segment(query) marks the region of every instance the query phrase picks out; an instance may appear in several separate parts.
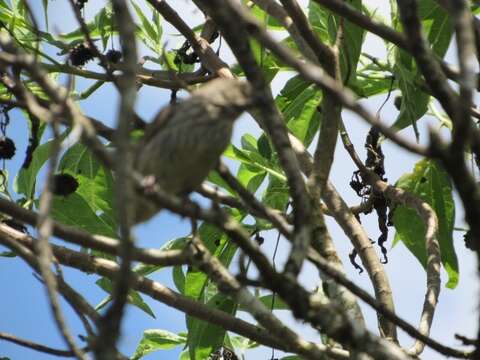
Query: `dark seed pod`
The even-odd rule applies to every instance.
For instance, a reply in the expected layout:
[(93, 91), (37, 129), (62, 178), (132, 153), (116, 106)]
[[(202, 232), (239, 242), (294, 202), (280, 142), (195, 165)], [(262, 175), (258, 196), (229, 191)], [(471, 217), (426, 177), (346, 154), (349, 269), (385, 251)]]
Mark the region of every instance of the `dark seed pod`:
[(264, 238), (258, 233), (256, 233), (255, 236), (255, 241), (259, 244), (257, 245), (262, 245), (264, 242)]
[(1, 222), (16, 230), (24, 233), (28, 233), (28, 231), (25, 225), (20, 222), (17, 221), (12, 218), (13, 219), (6, 219)]
[(399, 110), (401, 109), (402, 101), (402, 96), (396, 96), (394, 100), (394, 105), (398, 111)]
[(0, 138), (0, 159), (11, 159), (15, 154), (16, 149), (15, 144), (10, 138), (3, 136), (1, 137)]
[(464, 237), (465, 244), (466, 248), (467, 248), (473, 251), (478, 251), (477, 249), (478, 245), (476, 245), (476, 242), (471, 230), (469, 230), (465, 232)]
[(89, 1), (87, 0), (75, 0), (75, 4), (79, 10), (81, 10), (85, 7), (83, 6)]
[(52, 192), (56, 195), (63, 196), (67, 196), (75, 192), (79, 185), (77, 180), (71, 175), (66, 173), (64, 174), (58, 174), (54, 176), (54, 180)]
[(83, 44), (79, 44), (70, 50), (69, 58), (70, 62), (73, 66), (82, 66), (86, 64), (86, 63), (94, 58), (94, 55), (88, 45)]
[(114, 50), (109, 50), (105, 55), (108, 60), (113, 63), (118, 63), (122, 57), (122, 53), (120, 51)]

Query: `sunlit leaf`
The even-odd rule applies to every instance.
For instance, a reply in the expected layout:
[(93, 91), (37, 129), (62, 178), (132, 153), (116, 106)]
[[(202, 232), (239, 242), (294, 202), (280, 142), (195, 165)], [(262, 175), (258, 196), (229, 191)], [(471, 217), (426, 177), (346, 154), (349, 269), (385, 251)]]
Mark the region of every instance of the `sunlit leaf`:
[[(453, 289), (458, 283), (458, 262), (453, 243), (453, 232), (455, 213), (455, 206), (452, 193), (452, 186), (446, 172), (439, 164), (432, 160), (422, 160), (416, 164), (412, 173), (405, 174), (397, 181), (396, 186), (415, 194), (429, 204), (437, 214), (439, 225), (438, 238), (440, 245), (442, 263), (449, 276), (449, 280), (446, 286)], [(395, 243), (401, 240), (425, 268), (427, 263), (427, 256), (425, 242), (425, 225), (414, 209), (398, 206), (395, 211), (393, 222), (396, 230)]]
[(146, 355), (156, 351), (163, 350), (167, 350), (186, 343), (186, 338), (184, 334), (175, 334), (165, 330), (159, 329), (148, 329), (144, 331), (142, 338), (139, 343), (131, 360), (138, 360)]

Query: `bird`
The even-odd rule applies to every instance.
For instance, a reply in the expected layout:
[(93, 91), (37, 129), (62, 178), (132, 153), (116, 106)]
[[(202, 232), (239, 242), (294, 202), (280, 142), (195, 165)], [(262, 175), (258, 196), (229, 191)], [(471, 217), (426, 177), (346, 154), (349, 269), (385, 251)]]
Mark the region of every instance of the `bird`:
[[(210, 81), (192, 93), (190, 97), (185, 100), (172, 104), (161, 110), (147, 128), (143, 137), (139, 142), (134, 157), (134, 169), (140, 173), (149, 183), (157, 184), (163, 190), (171, 194), (184, 197), (197, 188), (207, 177), (210, 171), (214, 169), (218, 163), (220, 157), (229, 145), (235, 120), (246, 110), (252, 107), (254, 102), (252, 86), (247, 82), (236, 79), (219, 78)], [(161, 210), (152, 202), (140, 197), (135, 202), (134, 223), (138, 224), (148, 220)]]

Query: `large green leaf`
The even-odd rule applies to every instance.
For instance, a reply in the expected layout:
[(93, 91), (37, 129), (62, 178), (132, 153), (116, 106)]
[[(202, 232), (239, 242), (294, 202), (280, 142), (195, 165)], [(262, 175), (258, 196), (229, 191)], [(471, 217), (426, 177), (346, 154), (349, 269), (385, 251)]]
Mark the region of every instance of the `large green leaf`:
[[(402, 102), (399, 114), (394, 124), (397, 129), (402, 129), (411, 125), (416, 129), (416, 121), (422, 117), (426, 112), (430, 96), (421, 89), (418, 82), (421, 77), (421, 73), (414, 62), (412, 57), (405, 51), (391, 45), (390, 50), (390, 55), (394, 64), (394, 72), (395, 76), (398, 80), (398, 85), (402, 93)], [(423, 31), (430, 44), (432, 49), (439, 57), (443, 58), (451, 41), (453, 31), (450, 16), (436, 1), (430, 0), (419, 1), (419, 13), (422, 23)], [(396, 30), (401, 31), (401, 27), (395, 2), (391, 0), (392, 10), (392, 22)]]
[(308, 147), (317, 131), (320, 123), (320, 113), (317, 108), (322, 99), (322, 91), (313, 85), (305, 82), (301, 77), (297, 75), (290, 79), (285, 85), (275, 100), (279, 108), (290, 131)]
[[(265, 26), (270, 30), (285, 30), (283, 26), (277, 21), (277, 19), (269, 15), (258, 6), (255, 4), (250, 9), (252, 14)], [(241, 2), (248, 3), (248, 1), (244, 1), (244, 0)]]
[[(159, 25), (160, 21), (158, 16), (154, 16), (152, 20), (148, 19), (144, 13), (141, 7), (137, 4), (135, 0), (131, 0), (131, 4), (133, 5), (135, 12), (141, 23), (141, 26), (138, 27), (140, 31), (136, 34), (142, 41), (146, 45), (153, 51), (158, 54), (160, 54), (162, 50), (162, 46), (161, 41), (162, 31)], [(153, 11), (153, 14), (157, 14), (157, 11)], [(155, 25), (155, 20), (157, 22)]]
[(284, 212), (290, 197), (288, 184), (285, 179), (281, 179), (271, 176), (268, 177), (269, 180), (268, 185), (263, 195), (262, 202), (266, 205), (273, 208)]
[(249, 170), (259, 173), (263, 171), (269, 174), (274, 177), (285, 180), (285, 176), (280, 168), (276, 163), (265, 158), (257, 151), (248, 150), (244, 149), (240, 149), (232, 145), (230, 145), (224, 153), (225, 156), (250, 166)]
[(354, 91), (359, 97), (368, 98), (372, 96), (395, 90), (397, 85), (393, 76), (391, 67), (386, 63), (378, 59), (366, 55), (359, 58), (359, 62), (361, 66), (357, 71), (357, 76), (349, 84), (350, 89)]
[(80, 195), (74, 192), (66, 197), (60, 196), (55, 196), (52, 203), (52, 209), (51, 213), (53, 218), (57, 221), (86, 231), (90, 233), (102, 235), (115, 238), (118, 235), (109, 220), (99, 215), (93, 210), (88, 202)]
[(89, 150), (82, 144), (78, 143), (68, 149), (60, 161), (59, 168), (62, 173), (67, 173), (75, 177), (79, 185), (75, 193), (65, 197), (61, 196), (55, 196), (52, 209), (52, 214), (55, 219), (65, 224), (80, 228), (89, 232), (112, 237), (116, 237), (117, 231), (117, 223), (114, 209), (113, 198), (113, 178), (111, 171), (102, 166)]
[[(138, 292), (131, 291), (129, 295), (129, 302), (151, 316), (155, 318), (154, 314), (147, 304), (143, 300)], [(136, 275), (143, 276), (149, 275), (164, 268), (164, 266), (147, 264), (139, 264), (132, 270)], [(187, 238), (181, 237), (168, 241), (160, 247), (160, 250), (165, 250), (182, 249), (185, 245)], [(102, 289), (109, 293), (111, 292), (111, 281), (105, 278), (103, 278), (96, 282)], [(109, 303), (113, 298), (108, 294), (96, 307), (97, 310), (101, 309)], [(176, 266), (172, 269), (178, 269), (182, 270), (180, 266)]]
[[(35, 184), (38, 173), (47, 161), (51, 154), (53, 142), (55, 140), (50, 140), (36, 148), (32, 155), (32, 160), (28, 167), (20, 169), (15, 178), (14, 183), (14, 191), (18, 194), (23, 194), (28, 199), (33, 199), (35, 190)], [(68, 132), (66, 132), (60, 136), (60, 141), (64, 140)]]
[[(210, 323), (192, 318), (188, 322), (188, 343), (190, 355), (190, 359), (195, 360), (207, 359), (210, 354), (221, 346), (222, 346), (225, 338), (226, 330), (224, 327), (210, 324)], [(206, 304), (208, 306), (225, 312), (229, 314), (234, 314), (236, 309), (236, 304), (231, 299), (220, 293), (216, 293)]]
[[(191, 359), (203, 359), (223, 343), (225, 335), (225, 330), (209, 323), (189, 316), (187, 316), (188, 340), (187, 342), (189, 349)], [(195, 268), (190, 268), (185, 278), (184, 294), (212, 307), (222, 310), (234, 315), (236, 308), (236, 304), (224, 295), (218, 292), (216, 286), (209, 282), (207, 275)], [(218, 258), (227, 267), (229, 266), (237, 249), (236, 245), (230, 241), (227, 236), (214, 226), (204, 223), (199, 229), (199, 235), (212, 254)], [(241, 221), (245, 215), (237, 211), (231, 210), (232, 214), (236, 220)]]
[[(132, 304), (150, 316), (155, 318), (155, 315), (151, 309), (141, 296), (139, 292), (130, 290), (127, 299), (128, 303)], [(99, 279), (95, 282), (98, 286), (106, 292), (110, 294), (112, 293), (113, 285), (112, 281), (109, 279), (104, 277)], [(107, 305), (112, 299), (111, 295), (109, 295), (98, 304), (95, 308), (97, 311), (101, 309)]]
[[(322, 41), (328, 43), (332, 44), (336, 41), (337, 31), (339, 27), (340, 21), (344, 21), (343, 45), (340, 50), (340, 67), (342, 76), (345, 83), (348, 84), (355, 79), (357, 65), (363, 43), (365, 32), (363, 28), (357, 26), (346, 20), (341, 20), (338, 16), (334, 15), (328, 10), (322, 7), (313, 1), (309, 1), (308, 8), (308, 17), (313, 28), (319, 36)], [(361, 0), (351, 0), (348, 4), (360, 11), (364, 11)]]
[[(110, 170), (105, 168), (95, 157), (91, 151), (84, 144), (78, 143), (68, 149), (60, 161), (59, 166), (62, 172), (67, 172), (72, 174), (79, 182), (79, 186), (76, 193), (86, 201), (97, 215), (101, 216), (104, 222), (107, 222), (114, 232), (117, 227), (117, 223), (115, 215), (114, 206), (113, 185), (114, 187), (113, 176)], [(68, 196), (64, 201), (68, 204), (70, 198)]]
[[(111, 34), (114, 31), (116, 31), (116, 25), (114, 22), (114, 16), (111, 4), (107, 4), (98, 11), (93, 20), (87, 22), (87, 26), (89, 33), (92, 38), (97, 38), (102, 36), (102, 32)], [(83, 41), (84, 37), (83, 33), (80, 27), (70, 32), (65, 34), (61, 34), (60, 37), (64, 40), (72, 42), (73, 41), (79, 40)]]
[[(289, 308), (287, 304), (281, 299), (277, 296), (276, 295), (274, 300), (274, 296), (271, 294), (267, 295), (261, 296), (258, 299), (268, 308), (272, 308), (275, 310), (289, 310)], [(238, 310), (242, 311), (248, 311), (245, 309), (241, 306), (239, 306)], [(272, 304), (273, 300), (274, 302), (272, 307)]]
[(159, 329), (148, 329), (145, 330), (141, 339), (134, 354), (131, 358), (131, 360), (138, 360), (146, 355), (159, 350), (167, 350), (186, 343), (186, 336), (183, 334), (175, 334), (165, 330)]
[[(397, 181), (396, 186), (415, 194), (430, 205), (437, 214), (439, 225), (438, 238), (440, 245), (442, 263), (449, 276), (447, 287), (454, 288), (458, 282), (458, 264), (453, 242), (453, 233), (455, 213), (455, 206), (452, 194), (452, 187), (448, 176), (444, 169), (435, 161), (424, 159), (416, 164), (412, 173), (405, 174)], [(426, 267), (427, 259), (425, 240), (426, 227), (414, 209), (398, 206), (395, 211), (394, 218), (394, 223), (396, 231), (395, 242), (402, 241), (423, 266)]]
[(254, 39), (250, 39), (250, 46), (253, 54), (258, 64), (263, 71), (266, 80), (269, 84), (280, 70), (281, 67), (276, 59), (271, 55), (270, 51), (266, 49)]
[[(176, 238), (168, 241), (161, 246), (158, 250), (178, 250), (184, 248), (188, 238), (184, 237), (179, 237), (181, 238)], [(144, 264), (140, 264), (134, 268), (135, 274), (142, 276), (146, 276), (158, 271), (164, 268), (164, 266), (158, 265)]]

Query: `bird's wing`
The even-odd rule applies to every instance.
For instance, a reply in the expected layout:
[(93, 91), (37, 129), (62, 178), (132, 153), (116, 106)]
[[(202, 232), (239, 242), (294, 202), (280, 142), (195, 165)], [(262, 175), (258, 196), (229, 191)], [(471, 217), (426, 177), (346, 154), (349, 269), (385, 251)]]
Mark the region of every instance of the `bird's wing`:
[(141, 139), (138, 145), (140, 149), (147, 143), (157, 134), (165, 128), (178, 109), (177, 110), (178, 104), (174, 104), (164, 108), (157, 114), (152, 122), (148, 124), (145, 130), (144, 135)]

